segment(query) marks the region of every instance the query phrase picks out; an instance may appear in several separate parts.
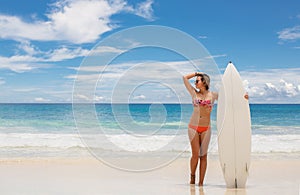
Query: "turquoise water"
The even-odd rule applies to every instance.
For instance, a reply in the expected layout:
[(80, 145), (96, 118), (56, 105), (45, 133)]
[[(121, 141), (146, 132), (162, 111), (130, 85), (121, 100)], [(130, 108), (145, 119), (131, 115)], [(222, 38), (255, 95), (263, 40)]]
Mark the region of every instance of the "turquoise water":
[[(66, 155), (72, 148), (72, 152), (81, 150), (85, 150), (86, 146), (80, 139), (80, 134), (87, 130), (95, 134), (106, 134), (113, 137), (112, 139), (117, 140), (127, 146), (127, 142), (131, 142), (132, 136), (147, 136), (153, 138), (153, 143), (149, 142), (154, 146), (173, 136), (182, 136), (182, 141), (175, 143), (170, 152), (175, 151), (186, 150), (188, 143), (186, 136), (186, 129), (193, 107), (189, 104), (119, 104), (97, 104), (94, 111), (97, 121), (90, 121), (89, 112), (85, 112), (85, 106), (83, 104), (80, 112), (84, 119), (85, 126), (77, 128), (78, 120), (74, 121), (73, 109), (72, 104), (0, 104), (0, 157), (24, 155), (40, 155), (46, 151), (50, 151), (49, 155), (55, 155), (63, 151)], [(300, 104), (294, 104), (282, 105), (280, 104), (255, 104), (250, 105), (252, 126), (252, 151), (256, 153), (296, 153), (300, 152), (299, 148), (300, 142)], [(212, 153), (217, 151), (216, 142), (216, 105), (213, 110), (212, 117), (212, 136), (211, 149)], [(133, 149), (138, 146), (130, 145)], [(140, 148), (143, 143), (138, 142)]]

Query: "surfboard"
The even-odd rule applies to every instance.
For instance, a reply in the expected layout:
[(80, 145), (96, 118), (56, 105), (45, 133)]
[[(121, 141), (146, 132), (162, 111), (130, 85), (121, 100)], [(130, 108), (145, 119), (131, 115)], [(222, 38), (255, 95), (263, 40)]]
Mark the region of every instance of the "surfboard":
[(245, 188), (246, 183), (249, 171), (251, 148), (251, 123), (249, 103), (247, 99), (244, 98), (245, 92), (241, 78), (233, 63), (229, 62), (222, 78), (222, 86), (219, 92), (217, 111), (218, 146), (219, 159), (225, 181), (228, 188)]

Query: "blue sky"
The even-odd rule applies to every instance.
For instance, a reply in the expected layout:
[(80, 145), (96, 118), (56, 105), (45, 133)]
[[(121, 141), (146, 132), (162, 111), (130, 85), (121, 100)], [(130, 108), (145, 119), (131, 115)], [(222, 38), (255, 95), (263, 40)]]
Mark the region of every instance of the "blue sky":
[[(197, 0), (179, 1), (157, 0), (63, 0), (59, 1), (49, 0), (29, 0), (22, 2), (15, 0), (0, 0), (0, 87), (1, 91), (0, 102), (5, 103), (19, 102), (40, 103), (71, 102), (74, 82), (80, 66), (82, 62), (99, 42), (125, 29), (143, 25), (161, 25), (177, 29), (188, 34), (203, 45), (213, 58), (222, 74), (229, 60), (233, 61), (240, 73), (246, 89), (250, 95), (250, 103), (300, 103), (300, 2), (296, 0), (281, 1), (277, 0), (267, 1), (205, 1)], [(138, 50), (121, 55), (114, 63), (118, 64), (109, 72), (118, 71), (119, 78), (124, 78), (126, 71), (132, 76), (137, 76), (128, 71), (128, 67), (134, 67), (138, 64), (146, 64), (155, 76), (159, 74), (158, 70), (167, 63), (166, 67), (181, 63), (182, 74), (190, 71), (183, 59), (167, 51), (149, 49), (147, 50)], [(173, 82), (178, 83), (170, 90), (168, 84), (159, 87), (152, 83), (141, 84), (135, 87), (128, 96), (132, 101), (143, 102), (172, 102), (172, 94), (176, 92), (179, 97), (181, 92), (176, 90), (182, 87), (181, 78)], [(101, 85), (101, 81), (95, 92), (94, 101), (99, 102), (110, 102), (112, 93), (117, 87), (106, 82)], [(107, 74), (107, 81), (114, 80), (116, 74)], [(159, 67), (150, 62), (152, 60), (165, 63)], [(99, 73), (89, 70), (95, 77), (99, 77)], [(183, 93), (184, 102), (191, 101)], [(126, 85), (126, 79), (123, 79), (122, 87)], [(178, 78), (173, 75), (169, 80)], [(88, 99), (81, 94), (81, 99)], [(107, 50), (118, 49), (106, 47)], [(191, 66), (190, 73), (195, 70)]]

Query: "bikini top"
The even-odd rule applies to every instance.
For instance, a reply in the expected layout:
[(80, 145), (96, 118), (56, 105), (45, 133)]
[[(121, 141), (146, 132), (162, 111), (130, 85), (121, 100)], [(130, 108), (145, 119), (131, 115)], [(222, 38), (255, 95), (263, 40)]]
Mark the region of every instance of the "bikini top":
[(211, 100), (205, 100), (197, 99), (197, 98), (193, 100), (193, 105), (196, 106), (207, 106), (212, 107), (212, 103)]

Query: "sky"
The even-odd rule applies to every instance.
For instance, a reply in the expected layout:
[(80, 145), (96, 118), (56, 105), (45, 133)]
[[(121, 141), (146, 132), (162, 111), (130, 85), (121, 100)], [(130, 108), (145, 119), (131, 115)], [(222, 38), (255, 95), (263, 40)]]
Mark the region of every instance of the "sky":
[[(229, 61), (233, 62), (240, 73), (244, 86), (250, 97), (250, 103), (300, 103), (300, 2), (296, 0), (281, 1), (277, 0), (253, 1), (243, 2), (239, 1), (165, 0), (30, 0), (23, 1), (15, 0), (0, 0), (0, 103), (70, 103), (75, 100), (77, 101), (102, 103), (121, 102), (139, 103), (154, 102), (170, 103), (175, 102), (186, 103), (190, 101), (181, 79), (182, 75), (195, 71), (208, 72), (214, 82), (210, 90), (218, 90), (218, 80), (224, 71)], [(199, 55), (194, 64), (179, 52), (180, 48), (187, 55), (197, 51)], [(166, 31), (171, 28), (170, 35), (160, 31), (148, 32), (144, 25), (152, 25), (159, 31), (164, 26)], [(161, 44), (161, 47), (140, 47), (147, 42)], [(105, 59), (115, 55), (111, 62), (105, 64)], [(176, 47), (176, 51), (171, 51), (165, 44)], [(115, 42), (118, 36), (124, 39)], [(138, 32), (139, 26), (145, 31)], [(152, 37), (156, 40), (149, 41)]]

